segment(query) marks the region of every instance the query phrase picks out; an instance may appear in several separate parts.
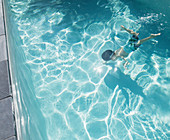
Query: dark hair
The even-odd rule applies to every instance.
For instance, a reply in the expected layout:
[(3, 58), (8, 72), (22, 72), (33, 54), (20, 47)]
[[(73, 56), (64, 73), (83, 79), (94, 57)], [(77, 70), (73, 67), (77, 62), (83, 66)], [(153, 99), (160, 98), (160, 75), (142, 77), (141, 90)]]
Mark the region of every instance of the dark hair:
[(116, 53), (114, 51), (110, 50), (106, 50), (106, 51), (102, 53), (102, 59), (106, 61), (108, 61), (112, 59), (112, 56)]

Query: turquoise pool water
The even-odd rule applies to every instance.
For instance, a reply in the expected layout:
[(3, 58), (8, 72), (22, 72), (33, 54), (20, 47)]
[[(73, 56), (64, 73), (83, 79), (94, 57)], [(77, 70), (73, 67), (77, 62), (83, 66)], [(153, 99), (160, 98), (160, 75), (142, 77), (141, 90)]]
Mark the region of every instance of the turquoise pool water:
[[(170, 92), (169, 84), (170, 78), (169, 39), (169, 23), (168, 19), (169, 15), (153, 9), (150, 11), (146, 8), (146, 12), (138, 9), (142, 4), (138, 5), (131, 1), (127, 2), (118, 0), (63, 0), (4, 0), (7, 25), (8, 40), (10, 57), (10, 63), (12, 70), (12, 78), (15, 110), (18, 138), (22, 140), (76, 140), (76, 139), (83, 140), (131, 140), (160, 139), (168, 140), (170, 133)], [(122, 46), (126, 45), (127, 41), (130, 36), (125, 32), (120, 31), (120, 25), (127, 27), (140, 32), (140, 38), (146, 37), (151, 33), (161, 32), (162, 36), (154, 39), (145, 44), (127, 58), (130, 63), (126, 70), (123, 67), (123, 61), (111, 62), (107, 64), (103, 64), (101, 57), (102, 52), (107, 49), (117, 49)]]

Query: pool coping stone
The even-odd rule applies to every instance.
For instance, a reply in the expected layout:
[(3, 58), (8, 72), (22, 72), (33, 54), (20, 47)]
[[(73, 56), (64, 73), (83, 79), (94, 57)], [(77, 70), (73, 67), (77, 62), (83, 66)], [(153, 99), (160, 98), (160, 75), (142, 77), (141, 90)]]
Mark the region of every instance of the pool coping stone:
[(15, 126), (15, 120), (13, 106), (12, 90), (11, 89), (10, 78), (9, 65), (8, 60), (7, 47), (5, 31), (5, 25), (3, 7), (3, 2), (4, 1), (0, 0), (0, 140), (17, 140)]

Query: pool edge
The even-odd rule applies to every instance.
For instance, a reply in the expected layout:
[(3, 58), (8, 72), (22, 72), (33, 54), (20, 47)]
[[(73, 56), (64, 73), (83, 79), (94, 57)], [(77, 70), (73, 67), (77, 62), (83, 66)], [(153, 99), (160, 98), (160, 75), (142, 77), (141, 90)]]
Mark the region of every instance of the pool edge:
[[(0, 105), (1, 103), (0, 112), (1, 110), (0, 114), (2, 118), (0, 120), (2, 124), (1, 126), (0, 124), (1, 133), (3, 133), (4, 134), (0, 136), (0, 138), (7, 140), (16, 140), (17, 138), (16, 123), (15, 118), (15, 114), (13, 100), (12, 88), (11, 77), (11, 70), (9, 58), (8, 43), (6, 35), (6, 20), (4, 6), (4, 0), (1, 0), (0, 2), (1, 10), (2, 16), (1, 14), (2, 22), (3, 32), (0, 36), (3, 40), (1, 39), (3, 46), (3, 51), (1, 51), (0, 55), (2, 59), (0, 60), (0, 64), (2, 64), (1, 68), (3, 68), (3, 78), (2, 78), (1, 77), (0, 82), (2, 82), (5, 83), (5, 93), (0, 99)], [(7, 80), (4, 82), (4, 77)], [(0, 91), (3, 92), (4, 92), (4, 90)], [(1, 114), (2, 112), (3, 114), (3, 115)]]

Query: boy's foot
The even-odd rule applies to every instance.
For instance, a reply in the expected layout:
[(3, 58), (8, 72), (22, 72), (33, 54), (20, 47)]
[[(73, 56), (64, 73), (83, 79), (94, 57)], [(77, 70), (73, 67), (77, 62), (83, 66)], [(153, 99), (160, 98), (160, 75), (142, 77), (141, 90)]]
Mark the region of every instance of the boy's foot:
[(122, 24), (121, 27), (120, 31), (121, 29), (121, 31), (125, 29), (125, 28)]
[(162, 34), (160, 33), (156, 34), (151, 34), (151, 38), (157, 37), (158, 36)]

